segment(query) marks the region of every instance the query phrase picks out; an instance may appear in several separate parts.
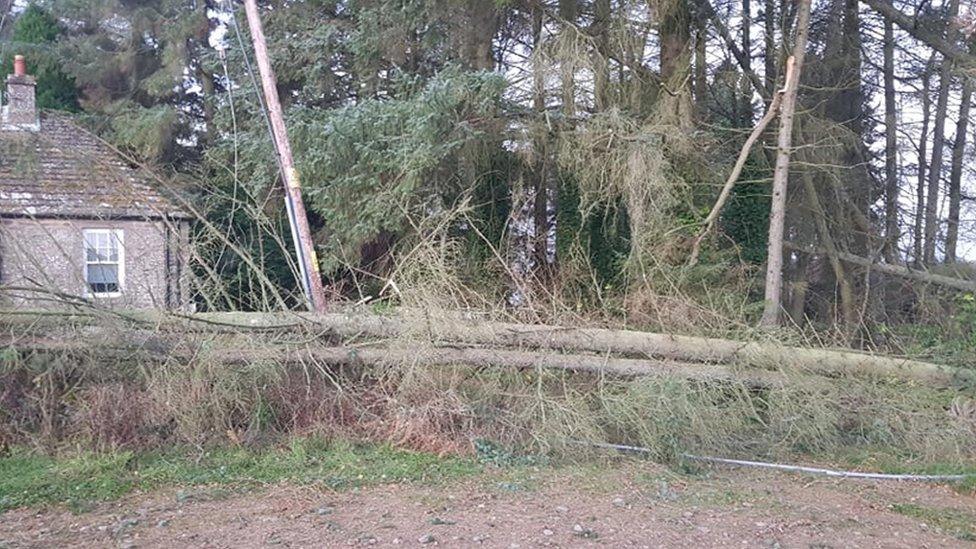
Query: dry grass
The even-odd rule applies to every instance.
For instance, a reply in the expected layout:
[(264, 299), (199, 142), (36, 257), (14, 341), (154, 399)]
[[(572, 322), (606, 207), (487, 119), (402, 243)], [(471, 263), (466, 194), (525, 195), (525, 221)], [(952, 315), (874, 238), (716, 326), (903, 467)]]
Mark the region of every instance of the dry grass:
[(20, 355), (6, 358), (3, 365), (3, 409), (0, 424), (5, 446), (28, 445), (51, 453), (66, 447), (103, 451), (140, 450), (176, 446), (256, 446), (308, 435), (391, 443), (399, 447), (449, 455), (473, 454), (476, 441), (487, 440), (516, 451), (557, 456), (581, 455), (573, 441), (614, 442), (647, 446), (659, 460), (672, 460), (682, 453), (760, 457), (839, 453), (856, 448), (887, 448), (898, 454), (929, 462), (971, 463), (976, 451), (973, 425), (951, 411), (961, 407), (954, 392), (894, 381), (798, 377), (782, 388), (754, 389), (735, 383), (705, 383), (675, 379), (615, 379), (545, 370), (524, 371), (429, 366), (421, 346), (414, 361), (383, 369), (338, 368), (325, 364), (257, 363), (244, 367), (209, 360), (205, 349), (190, 363), (145, 358), (136, 369), (98, 355)]

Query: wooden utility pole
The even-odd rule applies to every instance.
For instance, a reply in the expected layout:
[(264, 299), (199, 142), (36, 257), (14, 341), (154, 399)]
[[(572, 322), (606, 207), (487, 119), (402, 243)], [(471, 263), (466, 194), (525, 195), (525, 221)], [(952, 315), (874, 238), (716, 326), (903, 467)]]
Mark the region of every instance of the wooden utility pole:
[(765, 306), (760, 325), (767, 328), (778, 326), (780, 322), (782, 288), (783, 284), (783, 247), (789, 168), (792, 144), (793, 119), (796, 108), (797, 96), (808, 35), (811, 6), (811, 0), (798, 0), (798, 9), (793, 54), (788, 60), (786, 74), (791, 77), (786, 80), (781, 108), (779, 132), (772, 190), (772, 197), (767, 254), (767, 268), (765, 286)]
[(304, 205), (299, 177), (295, 167), (276, 85), (276, 80), (271, 66), (256, 0), (244, 0), (245, 9), (273, 134), (273, 138), (285, 187), (285, 200), (290, 226), (307, 303), (310, 310), (316, 312), (324, 312), (326, 308), (326, 301), (322, 285), (318, 263)]

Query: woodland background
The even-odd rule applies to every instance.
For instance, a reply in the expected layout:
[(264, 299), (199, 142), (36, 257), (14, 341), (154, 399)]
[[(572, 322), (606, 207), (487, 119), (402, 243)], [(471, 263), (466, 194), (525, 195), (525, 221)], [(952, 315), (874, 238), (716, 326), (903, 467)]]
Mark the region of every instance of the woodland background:
[[(692, 247), (745, 141), (784, 84), (786, 60), (796, 45), (804, 0), (315, 0), (264, 2), (262, 13), (326, 283), (333, 297), (371, 304), (505, 310), (522, 319), (556, 321), (582, 317), (647, 329), (727, 335), (752, 329), (762, 313), (777, 122), (761, 133), (697, 261), (689, 261)], [(972, 365), (976, 341), (974, 293), (881, 272), (876, 265), (894, 265), (971, 281), (976, 250), (976, 188), (972, 166), (973, 13), (958, 1), (813, 0), (793, 128), (785, 227), (781, 338), (815, 344), (839, 344)], [(195, 300), (200, 310), (269, 310), (300, 306), (277, 170), (241, 6), (221, 0), (59, 0), (32, 2), (1, 0), (0, 60), (8, 73), (14, 52), (27, 55), (43, 108), (69, 110), (137, 162), (163, 173), (159, 182), (198, 216), (193, 263)]]

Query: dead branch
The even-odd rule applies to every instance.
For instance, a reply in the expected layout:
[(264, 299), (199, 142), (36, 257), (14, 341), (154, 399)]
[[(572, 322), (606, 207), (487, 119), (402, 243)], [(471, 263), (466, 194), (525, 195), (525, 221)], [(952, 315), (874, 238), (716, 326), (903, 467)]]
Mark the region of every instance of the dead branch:
[[(752, 148), (770, 122), (775, 118), (782, 100), (784, 90), (780, 90), (775, 95), (766, 112), (754, 128), (741, 149), (735, 164), (715, 204), (704, 222), (703, 227), (694, 241), (688, 265), (693, 266), (697, 264), (700, 252), (701, 243), (711, 230), (716, 222), (736, 183), (744, 167)], [(785, 81), (789, 82), (790, 77), (788, 73)], [(792, 63), (787, 67), (792, 68)]]
[[(950, 277), (904, 266), (878, 262), (852, 254), (838, 251), (837, 255), (842, 261), (869, 268), (885, 273), (903, 277), (931, 284), (968, 292), (976, 292), (976, 280), (968, 280)], [(784, 246), (800, 252), (819, 254), (827, 254), (827, 251), (815, 246), (804, 246), (790, 242), (784, 242)]]

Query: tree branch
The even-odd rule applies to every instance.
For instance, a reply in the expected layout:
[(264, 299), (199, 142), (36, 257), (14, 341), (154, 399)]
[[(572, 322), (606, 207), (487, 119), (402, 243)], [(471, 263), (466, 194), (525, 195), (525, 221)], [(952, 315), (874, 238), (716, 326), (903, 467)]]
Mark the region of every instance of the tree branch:
[(913, 37), (931, 47), (950, 60), (969, 66), (976, 64), (974, 57), (965, 50), (943, 37), (917, 25), (916, 20), (897, 9), (887, 0), (860, 0), (881, 15), (889, 18), (897, 25)]

